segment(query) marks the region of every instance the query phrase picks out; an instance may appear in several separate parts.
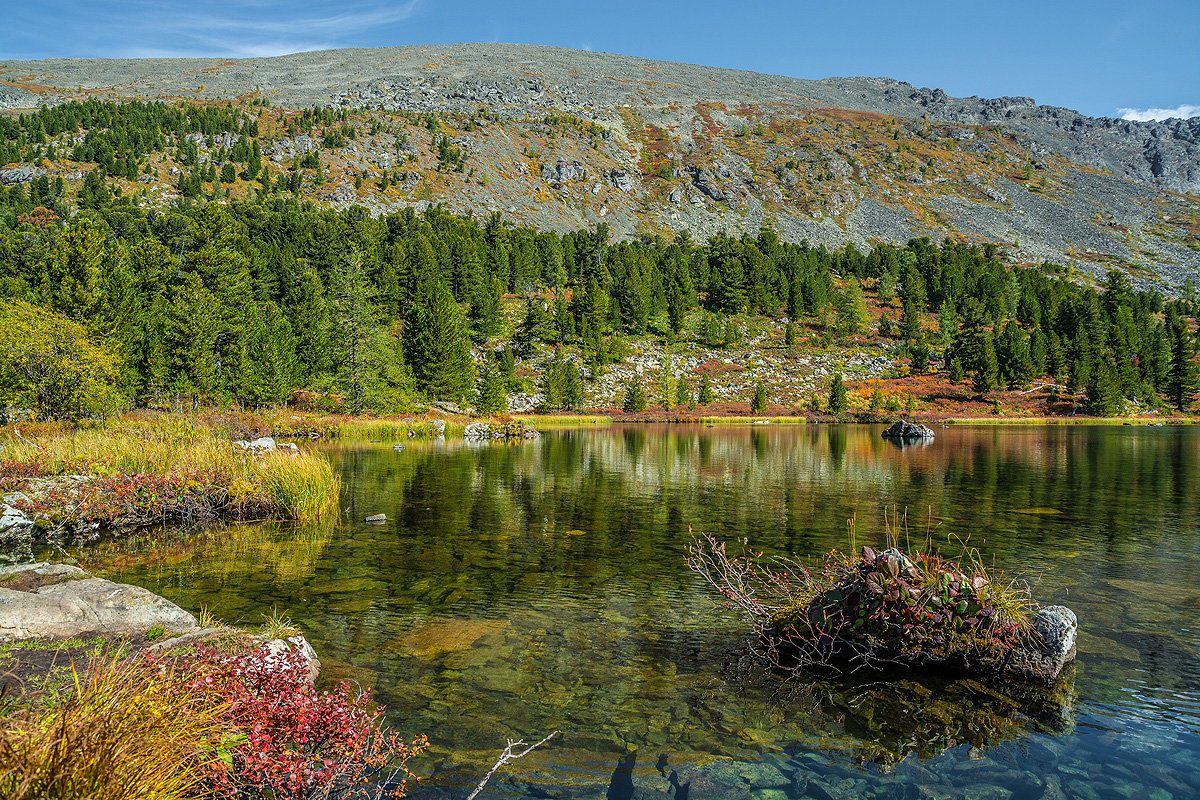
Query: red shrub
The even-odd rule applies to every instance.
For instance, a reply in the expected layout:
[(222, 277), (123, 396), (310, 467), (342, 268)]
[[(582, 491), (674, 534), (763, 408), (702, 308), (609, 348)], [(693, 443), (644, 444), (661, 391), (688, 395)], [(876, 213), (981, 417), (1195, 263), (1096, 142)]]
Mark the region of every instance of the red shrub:
[[(190, 689), (211, 692), (214, 702), (224, 705), (232, 733), (226, 772), (213, 776), (213, 789), (227, 797), (311, 798), (402, 797), (408, 780), (414, 779), (405, 762), (428, 747), (424, 735), (407, 744), (397, 733), (382, 729), (382, 709), (373, 705), (369, 694), (355, 692), (345, 682), (332, 692), (319, 692), (307, 681), (308, 665), (299, 653), (271, 654), (259, 648), (230, 655), (205, 648), (188, 658), (186, 674)], [(381, 795), (380, 782), (392, 787)]]

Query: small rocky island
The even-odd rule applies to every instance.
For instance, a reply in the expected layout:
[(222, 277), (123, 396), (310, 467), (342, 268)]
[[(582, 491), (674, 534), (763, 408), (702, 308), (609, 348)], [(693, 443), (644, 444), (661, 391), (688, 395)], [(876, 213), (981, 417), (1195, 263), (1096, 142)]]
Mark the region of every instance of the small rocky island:
[(1052, 686), (1076, 656), (1077, 616), (1063, 606), (1038, 607), (1026, 588), (1015, 582), (995, 579), (974, 560), (968, 567), (934, 554), (906, 554), (894, 546), (879, 552), (864, 546), (858, 558), (833, 551), (821, 566), (811, 568), (795, 559), (766, 560), (753, 552), (735, 555), (710, 536), (702, 538), (689, 547), (688, 565), (718, 590), (730, 605), (748, 617), (772, 664), (797, 672), (882, 672), (918, 669), (1016, 680)]
[(932, 440), (936, 434), (927, 426), (911, 423), (900, 419), (880, 434), (884, 438), (899, 441), (908, 441), (924, 439)]

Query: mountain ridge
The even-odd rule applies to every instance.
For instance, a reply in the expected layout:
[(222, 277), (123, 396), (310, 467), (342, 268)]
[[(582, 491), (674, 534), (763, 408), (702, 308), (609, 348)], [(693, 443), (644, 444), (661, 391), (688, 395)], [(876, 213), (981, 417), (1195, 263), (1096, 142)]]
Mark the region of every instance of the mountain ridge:
[[(1087, 116), (1025, 97), (961, 98), (887, 77), (804, 78), (535, 45), (467, 43), (328, 50), (252, 59), (46, 59), (2, 64), (0, 106), (57, 102), (77, 96), (206, 101), (264, 98), (285, 109), (319, 105), (364, 115), (402, 112), (453, 117), (480, 113), (521, 126), (522, 153), (470, 134), (455, 137), (490, 183), (488, 192), (469, 181), (427, 180), (406, 199), (412, 204), (446, 201), (456, 210), (487, 209), (557, 230), (605, 222), (622, 238), (653, 231), (754, 232), (762, 224), (776, 226), (784, 238), (836, 245), (929, 235), (1011, 243), (1021, 259), (1071, 263), (1096, 274), (1124, 264), (1134, 277), (1177, 286), (1200, 269), (1200, 236), (1193, 193), (1200, 191), (1200, 118), (1149, 123)], [(375, 178), (385, 144), (359, 145), (362, 152), (331, 162), (336, 185), (313, 195), (335, 205), (360, 202), (377, 214), (396, 209), (387, 199), (350, 193), (336, 168), (347, 165), (358, 178)], [(565, 113), (604, 129), (604, 139), (570, 141), (538, 120)], [(563, 180), (559, 161), (584, 180)], [(528, 165), (517, 157), (536, 153)]]

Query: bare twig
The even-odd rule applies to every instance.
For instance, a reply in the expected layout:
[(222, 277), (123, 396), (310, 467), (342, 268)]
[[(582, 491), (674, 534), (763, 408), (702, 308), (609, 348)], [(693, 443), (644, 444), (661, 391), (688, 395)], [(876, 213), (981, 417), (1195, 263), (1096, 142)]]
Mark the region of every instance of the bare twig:
[[(508, 740), (505, 748), (495, 763), (477, 786), (465, 800), (474, 800), (484, 788), (487, 783), (500, 767), (510, 762), (523, 757), (536, 748), (544, 744), (560, 732), (555, 730), (535, 744), (526, 746), (525, 740)], [(526, 747), (522, 752), (514, 752), (519, 747)]]
[(15, 426), (14, 426), (13, 430), (16, 437), (28, 445), (44, 453), (49, 452), (46, 448), (35, 443), (25, 438)]

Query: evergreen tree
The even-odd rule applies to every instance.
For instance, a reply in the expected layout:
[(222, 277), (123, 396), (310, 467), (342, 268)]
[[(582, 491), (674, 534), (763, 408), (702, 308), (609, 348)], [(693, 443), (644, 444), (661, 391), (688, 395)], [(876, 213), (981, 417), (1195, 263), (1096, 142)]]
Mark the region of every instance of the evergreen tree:
[(417, 296), (406, 327), (405, 344), (406, 359), (412, 370), (419, 390), (433, 400), (459, 400), (467, 396), (473, 384), (473, 373), (464, 315), (438, 273), (431, 270), (422, 276), (418, 285)]
[(794, 320), (789, 316), (784, 333), (784, 347), (791, 350), (795, 343), (795, 331)]
[(642, 412), (646, 410), (647, 406), (647, 401), (645, 392), (640, 383), (637, 379), (632, 379), (627, 383), (625, 396), (622, 407), (626, 413)]
[(848, 393), (843, 381), (841, 374), (835, 374), (831, 384), (828, 401), (828, 410), (834, 414), (839, 414), (848, 410), (849, 406)]
[(1086, 394), (1093, 414), (1100, 416), (1112, 416), (1119, 410), (1121, 398), (1119, 392), (1115, 372), (1111, 364), (1106, 360), (1102, 360), (1096, 366), (1092, 374), (1092, 381), (1086, 386)]
[(919, 334), (910, 348), (910, 363), (913, 374), (920, 375), (924, 374), (929, 365), (930, 353), (926, 338), (924, 334)]
[(998, 366), (998, 377), (1011, 389), (1027, 384), (1034, 373), (1034, 369), (1026, 336), (1015, 320), (1009, 320), (1003, 328), (996, 346), (996, 354)]
[(768, 401), (766, 387), (760, 379), (756, 384), (751, 403), (751, 412), (755, 414), (760, 414), (766, 411)]
[(674, 399), (677, 406), (691, 405), (692, 401), (690, 384), (686, 376), (680, 376), (675, 387)]
[(998, 388), (998, 377), (999, 367), (995, 348), (990, 332), (983, 331), (981, 335), (977, 361), (975, 367), (975, 376), (972, 388), (979, 394), (986, 394)]
[(1197, 391), (1197, 365), (1192, 361), (1193, 351), (1192, 337), (1189, 332), (1186, 321), (1178, 318), (1171, 327), (1171, 359), (1167, 387), (1168, 397), (1177, 409), (1184, 410), (1190, 406)]
[(337, 383), (347, 407), (355, 413), (360, 413), (373, 403), (372, 388), (378, 376), (372, 374), (376, 327), (375, 312), (361, 256), (355, 251), (343, 261), (336, 277), (332, 310), (332, 336), (334, 361), (337, 366)]
[(507, 398), (504, 389), (504, 381), (499, 369), (492, 359), (488, 357), (479, 371), (476, 393), (475, 411), (478, 416), (491, 416), (499, 412), (506, 412), (508, 407)]
[(915, 301), (906, 296), (902, 303), (902, 312), (899, 325), (900, 334), (905, 339), (910, 341), (916, 338), (920, 332), (920, 318), (918, 308)]
[(714, 398), (708, 373), (703, 373), (699, 385), (697, 400), (700, 405), (708, 405), (712, 403)]
[(244, 386), (242, 397), (248, 402), (255, 405), (276, 404), (284, 401), (297, 382), (300, 370), (300, 366), (295, 347), (295, 340), (290, 326), (275, 303), (269, 301), (264, 308), (254, 310), (253, 325), (244, 338), (243, 368)]

